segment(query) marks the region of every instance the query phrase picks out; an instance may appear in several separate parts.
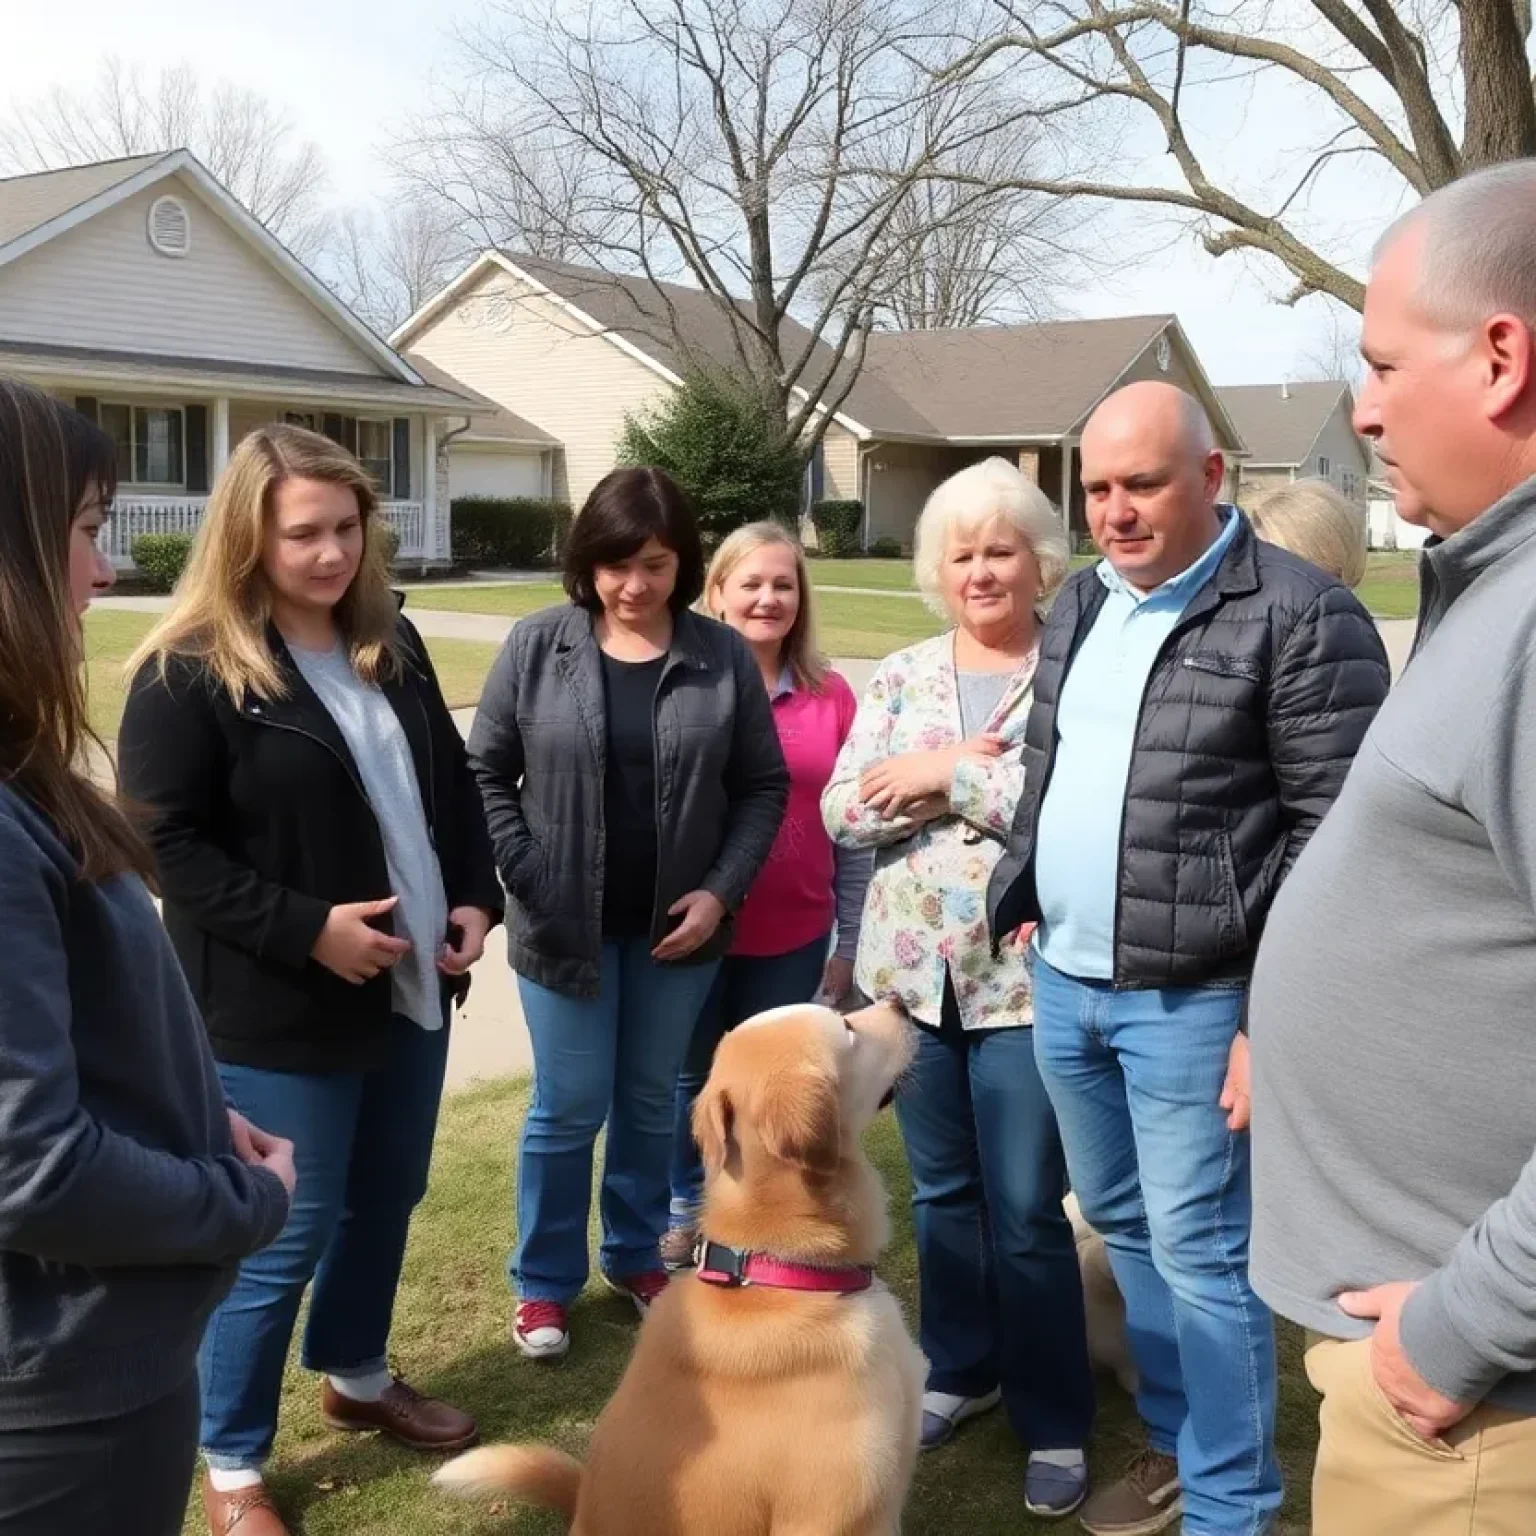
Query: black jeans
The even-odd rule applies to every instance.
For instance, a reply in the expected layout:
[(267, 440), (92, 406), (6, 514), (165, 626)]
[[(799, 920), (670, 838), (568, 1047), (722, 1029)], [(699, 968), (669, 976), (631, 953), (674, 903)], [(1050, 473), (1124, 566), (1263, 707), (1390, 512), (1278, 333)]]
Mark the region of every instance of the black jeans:
[(163, 1400), (117, 1418), (43, 1429), (0, 1432), (0, 1536), (156, 1536), (180, 1536), (196, 1459), (199, 1399), (195, 1375)]

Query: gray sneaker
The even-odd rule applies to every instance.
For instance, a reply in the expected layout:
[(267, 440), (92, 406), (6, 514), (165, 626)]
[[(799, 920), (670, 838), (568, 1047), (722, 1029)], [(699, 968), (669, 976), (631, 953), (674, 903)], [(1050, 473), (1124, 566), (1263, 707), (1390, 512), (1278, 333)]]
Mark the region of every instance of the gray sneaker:
[(1090, 1536), (1156, 1536), (1174, 1526), (1182, 1516), (1182, 1498), (1176, 1459), (1148, 1448), (1139, 1453), (1116, 1483), (1092, 1495), (1081, 1508), (1078, 1520)]

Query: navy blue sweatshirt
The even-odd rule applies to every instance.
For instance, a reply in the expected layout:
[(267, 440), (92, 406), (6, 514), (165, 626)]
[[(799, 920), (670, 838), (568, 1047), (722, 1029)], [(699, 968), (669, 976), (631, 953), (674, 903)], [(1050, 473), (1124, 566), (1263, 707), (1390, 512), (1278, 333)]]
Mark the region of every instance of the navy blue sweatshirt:
[(225, 1102), (198, 1013), (152, 902), (137, 876), (90, 884), (48, 819), (5, 784), (0, 784), (0, 1431), (75, 1423), (127, 1412), (156, 1401), (187, 1380), (208, 1315), (227, 1292), (240, 1260), (273, 1240), (286, 1220), (288, 1199), (276, 1175), (244, 1166), (233, 1152)]

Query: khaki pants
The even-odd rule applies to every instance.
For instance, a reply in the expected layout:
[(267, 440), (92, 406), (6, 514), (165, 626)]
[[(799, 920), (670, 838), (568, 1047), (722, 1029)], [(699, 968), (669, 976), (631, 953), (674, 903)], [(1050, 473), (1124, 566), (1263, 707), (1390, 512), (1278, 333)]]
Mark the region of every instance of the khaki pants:
[(1342, 1341), (1309, 1336), (1304, 1360), (1308, 1377), (1321, 1396), (1321, 1438), (1314, 1472), (1312, 1536), (1536, 1536), (1536, 1419), (1485, 1404), (1449, 1430), (1442, 1441), (1426, 1442), (1399, 1418), (1376, 1385), (1369, 1366), (1369, 1341)]

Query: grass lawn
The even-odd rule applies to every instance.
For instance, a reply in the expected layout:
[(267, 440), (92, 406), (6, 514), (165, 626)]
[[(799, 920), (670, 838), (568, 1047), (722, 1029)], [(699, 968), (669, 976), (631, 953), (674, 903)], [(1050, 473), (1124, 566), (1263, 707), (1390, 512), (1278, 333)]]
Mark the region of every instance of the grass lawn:
[[(97, 609), (87, 614), (86, 633), (90, 711), (93, 727), (105, 742), (116, 738), (122, 712), (124, 687), (123, 664), (156, 620), (153, 615), (127, 611)], [(426, 642), (449, 706), (456, 709), (477, 703), (487, 674), (499, 647), (483, 642), (433, 638)]]
[[(914, 640), (938, 633), (943, 626), (917, 597), (870, 595), (830, 592), (817, 598), (817, 620), (821, 646), (830, 656), (880, 658)], [(416, 589), (410, 592), (409, 605), (411, 610), (438, 610), (520, 617), (564, 600), (563, 590), (555, 583), (531, 582)], [(895, 564), (899, 562), (846, 562), (851, 565)], [(830, 566), (835, 562), (821, 562), (816, 573)]]
[(1417, 616), (1419, 596), (1418, 557), (1415, 551), (1374, 551), (1368, 557), (1366, 575), (1355, 593), (1369, 611), (1378, 619), (1413, 619)]
[[(507, 1338), (511, 1308), (503, 1267), (511, 1235), (510, 1172), (518, 1126), (527, 1102), (527, 1081), (514, 1079), (455, 1095), (445, 1106), (428, 1196), (416, 1219), (394, 1324), (394, 1365), (418, 1387), (473, 1411), (486, 1440), (549, 1440), (579, 1454), (627, 1359), (637, 1322), (629, 1304), (591, 1286), (574, 1311), (572, 1353), (561, 1365), (541, 1366), (520, 1359)], [(377, 1439), (331, 1434), (319, 1421), (315, 1380), (290, 1368), (280, 1435), (268, 1476), (286, 1515), (309, 1536), (505, 1536), (551, 1536), (562, 1528), (546, 1514), (450, 1502), (429, 1490), (426, 1479), (433, 1463)], [(904, 1528), (916, 1536), (1045, 1536), (1063, 1526), (1031, 1521), (1021, 1509), (1022, 1453), (1000, 1412), (968, 1426), (952, 1446), (921, 1461)], [(1280, 1448), (1291, 1492), (1281, 1536), (1301, 1536), (1307, 1525), (1307, 1482), (1315, 1440), (1315, 1403), (1301, 1373), (1295, 1335), (1284, 1338)], [(908, 1207), (908, 1179), (893, 1119), (888, 1113), (872, 1129), (869, 1146), (892, 1197), (897, 1236), (881, 1268), (912, 1317), (915, 1304), (915, 1263)], [(1109, 1477), (1139, 1441), (1128, 1399), (1106, 1383), (1092, 1456), (1097, 1476)], [(193, 1509), (184, 1530), (203, 1536), (200, 1509)]]
[(916, 591), (911, 560), (906, 558), (872, 558), (832, 559), (812, 556), (810, 563), (811, 579), (814, 584), (885, 591), (912, 592)]

